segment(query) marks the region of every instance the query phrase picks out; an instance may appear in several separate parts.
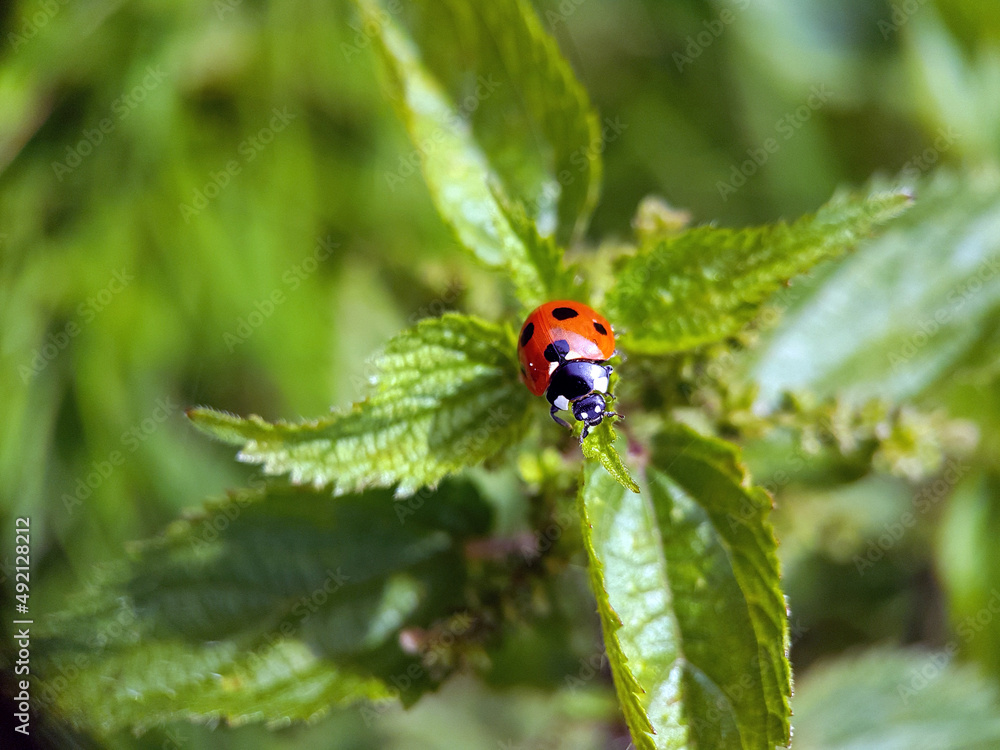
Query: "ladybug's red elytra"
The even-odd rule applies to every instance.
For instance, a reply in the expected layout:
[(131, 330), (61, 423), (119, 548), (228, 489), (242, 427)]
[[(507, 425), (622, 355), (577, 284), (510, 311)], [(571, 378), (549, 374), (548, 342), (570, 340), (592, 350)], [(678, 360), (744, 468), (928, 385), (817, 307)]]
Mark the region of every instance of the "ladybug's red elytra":
[(521, 379), (535, 396), (545, 395), (551, 405), (550, 414), (556, 422), (568, 428), (570, 424), (556, 415), (561, 410), (570, 410), (576, 420), (584, 423), (581, 440), (607, 416), (617, 416), (615, 412), (607, 411), (607, 398), (615, 398), (607, 393), (612, 366), (603, 364), (615, 354), (614, 333), (608, 320), (588, 306), (575, 301), (559, 300), (545, 303), (530, 313), (521, 328), (518, 343)]

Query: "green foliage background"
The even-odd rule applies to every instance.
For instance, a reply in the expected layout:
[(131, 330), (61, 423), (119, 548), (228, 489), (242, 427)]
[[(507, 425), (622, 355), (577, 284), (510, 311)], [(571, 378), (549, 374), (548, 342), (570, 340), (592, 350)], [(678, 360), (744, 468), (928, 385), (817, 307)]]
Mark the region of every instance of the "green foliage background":
[[(645, 195), (658, 194), (699, 223), (741, 228), (813, 213), (843, 186), (907, 187), (917, 198), (911, 210), (851, 256), (819, 267), (772, 299), (764, 315), (727, 302), (712, 276), (687, 286), (627, 263), (621, 273), (636, 284), (610, 293), (606, 301), (636, 333), (631, 380), (618, 386), (639, 436), (656, 431), (642, 414), (658, 412), (740, 444), (755, 480), (774, 493), (796, 678), (796, 748), (887, 747), (939, 736), (933, 747), (996, 747), (1000, 664), (1000, 562), (995, 543), (1000, 514), (1000, 171), (1000, 12), (988, 0), (706, 2), (568, 1), (535, 5), (601, 115), (603, 186), (587, 231), (560, 223), (561, 240), (578, 239), (569, 260), (592, 272), (598, 298), (610, 284), (612, 258), (633, 239), (684, 263), (697, 250), (633, 216)], [(122, 574), (113, 567), (126, 543), (152, 537), (205, 499), (261, 480), (225, 446), (206, 442), (183, 418), (183, 408), (201, 403), (273, 420), (316, 416), (364, 397), (386, 340), (420, 320), (452, 309), (514, 324), (527, 299), (463, 253), (431, 202), (438, 186), (421, 176), (407, 132), (385, 93), (399, 83), (377, 72), (377, 55), (353, 5), (346, 2), (29, 2), (0, 10), (0, 461), (4, 626), (10, 620), (13, 518), (32, 518), (34, 612), (59, 611), (70, 593)], [(589, 679), (601, 641), (582, 563), (556, 556), (550, 579), (495, 607), (510, 616), (486, 682), (471, 677), (481, 653), (468, 653), (464, 672), (405, 712), (390, 700), (373, 715), (345, 706), (313, 725), (216, 727), (182, 722), (97, 739), (43, 713), (36, 737), (44, 747), (328, 747), (624, 747), (628, 741), (607, 671)], [(470, 478), (498, 535), (528, 533), (575, 503), (563, 460), (532, 431), (519, 454)], [(371, 570), (372, 589), (395, 603), (487, 523), (478, 517), (451, 519), (448, 534), (406, 525), (404, 574)], [(729, 315), (713, 332), (732, 341), (655, 367), (640, 324), (652, 315), (677, 339), (701, 344), (706, 325), (672, 330), (671, 304), (698, 308), (707, 299)], [(530, 264), (485, 258), (543, 297), (572, 283), (562, 272), (530, 276), (552, 258), (508, 206), (499, 209)], [(485, 144), (509, 185), (533, 185), (532, 142), (510, 155), (499, 138)], [(181, 521), (168, 538), (134, 553), (155, 565), (197, 521)], [(578, 188), (559, 206), (535, 205), (554, 222), (597, 198)], [(367, 630), (357, 635), (391, 675), (404, 666)], [(762, 300), (799, 268), (778, 268), (758, 292)], [(260, 706), (289, 689), (277, 675), (260, 689)], [(683, 509), (674, 481), (664, 472), (654, 484)], [(339, 698), (319, 683), (301, 689), (326, 704)], [(377, 604), (362, 600), (357, 621), (377, 621)], [(490, 125), (490, 98), (468, 114)], [(448, 72), (453, 61), (443, 52), (427, 66)], [(184, 658), (163, 639), (163, 663)], [(316, 643), (305, 641), (291, 657), (307, 660)], [(961, 668), (948, 667), (935, 653), (953, 653)], [(544, 409), (512, 392), (519, 408)], [(666, 293), (643, 297), (647, 282)]]

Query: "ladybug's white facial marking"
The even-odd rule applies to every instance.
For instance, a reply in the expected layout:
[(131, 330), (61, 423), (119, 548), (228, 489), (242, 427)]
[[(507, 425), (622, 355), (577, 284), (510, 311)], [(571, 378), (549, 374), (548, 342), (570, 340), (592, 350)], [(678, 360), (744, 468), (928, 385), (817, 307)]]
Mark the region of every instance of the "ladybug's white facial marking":
[(565, 410), (569, 408), (569, 403), (568, 399), (564, 396), (559, 395), (553, 402), (553, 405), (561, 410)]
[(573, 412), (576, 419), (591, 427), (600, 424), (603, 419), (606, 410), (602, 394), (592, 393), (573, 402)]
[(593, 383), (593, 390), (597, 392), (603, 393), (607, 393), (609, 385), (609, 379), (606, 374), (595, 379)]
[[(599, 417), (604, 410), (599, 402), (594, 401), (593, 406), (593, 417)], [(587, 411), (584, 411), (579, 414), (579, 417), (583, 420), (587, 420), (591, 418), (591, 412)]]

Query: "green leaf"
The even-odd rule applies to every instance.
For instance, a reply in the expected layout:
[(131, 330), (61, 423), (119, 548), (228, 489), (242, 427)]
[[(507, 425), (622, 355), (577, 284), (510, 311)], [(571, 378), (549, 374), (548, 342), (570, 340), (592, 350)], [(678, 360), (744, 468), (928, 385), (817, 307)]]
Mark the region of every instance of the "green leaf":
[(969, 464), (959, 462), (951, 478), (956, 479), (968, 473), (957, 486), (936, 524), (936, 571), (947, 599), (947, 612), (953, 628), (961, 638), (961, 656), (974, 660), (985, 668), (994, 679), (1000, 676), (1000, 553), (996, 542), (1000, 529), (1000, 478), (994, 462), (989, 471), (973, 470)]
[[(408, 26), (429, 72), (439, 81), (470, 125), (473, 137), (511, 197), (527, 207), (529, 217), (540, 225), (545, 236), (554, 234), (562, 244), (581, 234), (597, 198), (601, 169), (601, 130), (588, 96), (560, 52), (554, 39), (545, 31), (530, 2), (523, 0), (501, 0), (489, 3), (469, 3), (458, 0), (425, 0), (407, 6)], [(484, 81), (490, 83), (485, 96), (479, 96)]]
[(1000, 706), (995, 685), (983, 679), (973, 667), (955, 665), (946, 652), (898, 651), (884, 649), (814, 667), (797, 686), (794, 702), (796, 750), (899, 750), (906, 748), (933, 748), (937, 750), (989, 750), (1000, 746)]
[[(752, 486), (740, 462), (738, 450), (724, 441), (706, 438), (681, 426), (659, 435), (647, 476), (669, 564), (675, 570), (671, 580), (685, 659), (698, 670), (684, 680), (692, 692), (721, 699), (720, 688), (745, 748), (786, 746), (790, 738), (789, 718), (790, 670), (787, 655), (789, 641), (786, 605), (780, 588), (777, 544), (768, 518), (772, 501), (764, 490)], [(715, 685), (707, 686), (703, 678), (710, 677)], [(715, 727), (703, 725), (711, 737)]]
[(583, 441), (582, 450), (585, 457), (589, 459), (597, 459), (607, 472), (618, 482), (627, 489), (635, 493), (640, 491), (639, 487), (624, 464), (614, 444), (617, 436), (610, 419), (605, 419), (595, 428), (591, 430), (587, 438)]
[(761, 383), (760, 402), (771, 405), (784, 390), (810, 390), (822, 395), (838, 392), (856, 403), (875, 396), (896, 400), (915, 397), (947, 383), (952, 368), (974, 352), (995, 363), (997, 347), (980, 350), (984, 338), (995, 329), (995, 320), (1000, 308), (1000, 174), (995, 169), (976, 174), (940, 173), (918, 185), (916, 206), (885, 233), (837, 267), (782, 320), (750, 364), (750, 375)]
[(563, 261), (563, 252), (558, 246), (554, 237), (541, 235), (533, 219), (529, 217), (522, 203), (513, 203), (497, 190), (494, 183), (494, 196), (509, 225), (523, 245), (527, 258), (545, 284), (545, 302), (552, 299), (577, 298), (586, 295), (586, 289), (574, 278), (576, 271), (572, 266), (566, 267)]
[(624, 263), (606, 301), (607, 316), (623, 329), (622, 344), (630, 351), (648, 354), (662, 354), (688, 350), (735, 335), (758, 314), (763, 303), (792, 277), (805, 272), (822, 261), (843, 254), (880, 225), (902, 212), (911, 200), (905, 193), (885, 192), (864, 197), (836, 196), (815, 215), (804, 217), (791, 224), (782, 223), (739, 230), (702, 226), (671, 236), (662, 236), (646, 245)]
[[(655, 741), (650, 737), (654, 730), (647, 708), (653, 696), (654, 681), (668, 686), (670, 665), (664, 660), (656, 664), (663, 670), (655, 680), (647, 671), (652, 653), (628, 653), (634, 644), (628, 633), (620, 634), (624, 624), (616, 608), (621, 608), (625, 618), (636, 613), (630, 603), (641, 604), (642, 597), (635, 597), (635, 601), (621, 601), (624, 588), (624, 570), (636, 542), (619, 533), (634, 534), (638, 529), (645, 537), (652, 532), (646, 521), (643, 499), (638, 495), (625, 492), (625, 488), (599, 464), (586, 463), (578, 501), (582, 523), (582, 535), (589, 562), (588, 569), (590, 581), (597, 603), (607, 653), (619, 702), (637, 750), (684, 747), (684, 732), (676, 726), (681, 720), (680, 715), (665, 713)], [(665, 588), (657, 587), (655, 578), (653, 584), (660, 596), (669, 594)], [(648, 692), (640, 682), (640, 678), (647, 678)], [(636, 558), (636, 570), (643, 564)]]
[[(385, 489), (331, 501), (327, 492), (277, 485), (234, 493), (196, 516), (173, 524), (161, 538), (137, 545), (130, 561), (113, 567), (66, 611), (48, 616), (38, 644), (42, 683), (39, 696), (76, 724), (106, 734), (126, 727), (138, 731), (169, 721), (223, 719), (232, 724), (312, 719), (332, 706), (368, 698), (401, 697), (409, 702), (444, 677), (400, 649), (399, 633), (402, 628), (456, 622), (451, 615), (464, 610), (461, 592), (466, 580), (461, 539), (489, 531), (491, 513), (470, 484), (447, 483), (416, 503), (394, 503)], [(410, 688), (392, 683), (392, 675), (409, 674)]]
[(634, 741), (639, 748), (739, 748), (743, 750), (768, 750), (789, 744), (790, 672), (786, 656), (788, 641), (787, 616), (780, 588), (775, 539), (767, 518), (771, 502), (764, 491), (749, 487), (734, 448), (679, 426), (658, 436), (647, 471), (649, 490), (641, 496), (627, 493), (603, 468), (588, 464), (581, 494), (584, 538), (616, 688)]
[[(582, 232), (597, 195), (600, 131), (583, 90), (527, 3), (516, 0), (474, 5), (444, 0), (427, 1), (407, 10), (408, 27), (375, 0), (357, 0), (370, 26), (377, 30), (376, 46), (388, 74), (398, 110), (420, 157), (425, 179), (438, 209), (463, 246), (488, 267), (504, 271), (512, 279), (522, 302), (529, 308), (553, 297), (550, 279), (494, 197), (498, 190), (526, 208), (528, 219), (563, 242)], [(402, 174), (387, 175), (393, 190)]]
[(267, 475), (289, 474), (293, 482), (333, 487), (335, 494), (395, 485), (400, 497), (437, 482), (450, 473), (481, 462), (521, 439), (529, 413), (529, 393), (519, 381), (513, 336), (508, 329), (469, 316), (447, 314), (440, 318), (428, 319), (394, 337), (371, 364), (375, 372), (373, 395), (345, 412), (301, 423), (269, 422), (253, 415), (245, 419), (208, 409), (191, 409), (189, 416), (197, 427), (220, 440), (240, 446), (239, 459), (262, 465)]

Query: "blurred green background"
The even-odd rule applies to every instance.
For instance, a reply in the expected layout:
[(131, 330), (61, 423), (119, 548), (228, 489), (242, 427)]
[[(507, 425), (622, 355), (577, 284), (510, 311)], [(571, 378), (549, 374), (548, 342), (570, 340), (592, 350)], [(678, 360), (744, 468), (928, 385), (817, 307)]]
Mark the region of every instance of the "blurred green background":
[[(186, 424), (182, 408), (200, 404), (273, 418), (313, 417), (360, 396), (368, 358), (390, 335), (420, 318), (457, 308), (501, 320), (515, 309), (508, 290), (462, 255), (433, 208), (419, 173), (390, 180), (412, 148), (387, 99), (349, 2), (28, 0), (1, 7), (0, 31), (0, 501), (5, 613), (10, 602), (13, 517), (32, 518), (33, 608), (54, 610), (102, 562), (119, 557), (126, 542), (155, 534), (182, 511), (252, 477), (224, 446), (209, 444)], [(958, 655), (994, 681), (1000, 670), (1000, 560), (1000, 329), (1000, 177), (1000, 8), (989, 0), (685, 2), (562, 0), (535, 4), (600, 111), (621, 133), (606, 140), (604, 186), (583, 253), (603, 242), (628, 240), (637, 203), (652, 192), (691, 212), (694, 221), (736, 226), (793, 217), (817, 208), (839, 186), (864, 184), (874, 174), (915, 187), (918, 205), (900, 224), (841, 265), (815, 273), (787, 303), (787, 315), (737, 367), (762, 386), (758, 409), (788, 388), (859, 401), (875, 396), (907, 400), (925, 415), (942, 408), (958, 422), (914, 417), (911, 442), (963, 446), (952, 462), (909, 473), (896, 466), (862, 474), (815, 465), (809, 452), (789, 469), (793, 449), (778, 436), (742, 435), (752, 471), (776, 494), (797, 677), (807, 687), (812, 664), (867, 644), (957, 645)], [(625, 748), (609, 685), (574, 691), (550, 674), (547, 687), (488, 688), (462, 677), (406, 714), (393, 707), (371, 728), (357, 711), (342, 711), (313, 727), (226, 729), (183, 725), (120, 741), (122, 747), (263, 748), (301, 747)], [(507, 655), (511, 675), (537, 658), (529, 643)], [(802, 747), (822, 747), (822, 722), (815, 722)], [(951, 311), (939, 331), (919, 328), (943, 308)], [(585, 660), (597, 644), (594, 623), (578, 652)], [(895, 527), (909, 508), (917, 520), (895, 539)]]

